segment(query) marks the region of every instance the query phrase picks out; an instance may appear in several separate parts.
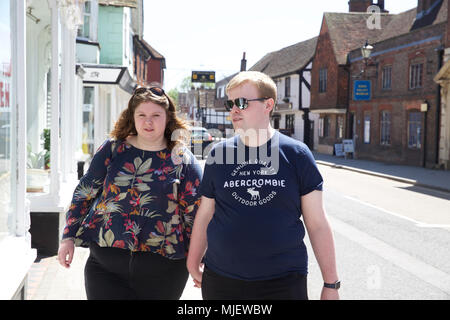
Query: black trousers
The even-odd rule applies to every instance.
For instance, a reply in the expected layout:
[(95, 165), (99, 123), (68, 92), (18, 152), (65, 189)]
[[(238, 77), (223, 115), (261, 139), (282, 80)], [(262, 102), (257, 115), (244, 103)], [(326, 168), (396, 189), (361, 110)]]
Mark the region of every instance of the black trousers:
[(90, 243), (90, 253), (85, 266), (85, 287), (88, 300), (134, 300), (138, 299), (165, 300), (177, 300), (181, 297), (189, 275), (186, 266), (186, 259), (176, 260), (170, 260), (158, 254), (147, 252), (133, 252), (118, 248), (106, 248), (100, 247), (94, 243)]
[(205, 267), (202, 280), (202, 296), (204, 300), (308, 300), (307, 291), (307, 276), (296, 273), (280, 278), (267, 280), (255, 281), (247, 281), (225, 277), (216, 273)]

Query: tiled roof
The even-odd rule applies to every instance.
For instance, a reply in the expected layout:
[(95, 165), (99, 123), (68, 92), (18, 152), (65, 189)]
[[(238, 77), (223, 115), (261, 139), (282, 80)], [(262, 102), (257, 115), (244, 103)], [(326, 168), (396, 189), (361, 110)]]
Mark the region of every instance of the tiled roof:
[(263, 72), (272, 77), (277, 77), (293, 73), (304, 68), (311, 60), (314, 55), (318, 37), (314, 37), (314, 38), (289, 46), (277, 51), (273, 52), (267, 54), (249, 69), (252, 71), (258, 71)]
[(373, 28), (368, 28), (368, 22), (372, 14), (362, 13), (324, 13), (324, 18), (327, 24), (331, 41), (338, 64), (343, 65), (347, 63), (347, 54), (354, 49), (362, 47), (367, 39), (369, 43), (375, 43), (387, 27), (395, 15), (381, 14), (380, 20), (381, 24), (381, 29)]
[(141, 42), (145, 47), (149, 53), (151, 55), (153, 59), (165, 59), (163, 55), (161, 54), (149, 44), (143, 39), (139, 39)]
[(430, 8), (428, 13), (415, 20), (413, 26), (412, 24), (411, 30), (413, 30), (430, 25), (438, 24), (447, 20), (447, 12), (448, 0), (440, 0), (442, 1), (435, 2)]
[(419, 19), (416, 19), (417, 11), (417, 7), (398, 14), (382, 14), (381, 19), (381, 29), (376, 29), (370, 30), (367, 26), (367, 21), (371, 14), (361, 13), (326, 13), (324, 14), (328, 27), (335, 54), (339, 64), (345, 64), (348, 53), (363, 46), (366, 39), (373, 45), (376, 43), (399, 36), (429, 25), (433, 25), (445, 22), (447, 19), (448, 0), (443, 0), (428, 13)]

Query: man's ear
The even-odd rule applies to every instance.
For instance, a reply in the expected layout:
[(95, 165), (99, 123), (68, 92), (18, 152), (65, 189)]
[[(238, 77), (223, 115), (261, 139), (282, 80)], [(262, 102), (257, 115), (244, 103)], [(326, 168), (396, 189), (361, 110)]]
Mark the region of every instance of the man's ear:
[(266, 100), (265, 108), (266, 106), (266, 108), (269, 112), (273, 110), (275, 106), (275, 102), (273, 98), (270, 98)]

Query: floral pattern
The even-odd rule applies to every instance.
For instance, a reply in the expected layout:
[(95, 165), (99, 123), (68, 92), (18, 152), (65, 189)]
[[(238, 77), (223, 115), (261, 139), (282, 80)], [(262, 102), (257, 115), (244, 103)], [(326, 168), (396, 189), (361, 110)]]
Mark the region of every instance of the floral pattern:
[[(182, 148), (184, 163), (174, 164), (170, 151), (166, 149), (158, 152), (146, 151), (136, 148), (125, 141), (107, 140), (97, 151), (92, 160), (89, 170), (75, 189), (71, 205), (66, 215), (66, 226), (63, 233), (63, 238), (74, 238), (77, 246), (88, 246), (88, 242), (95, 241), (100, 247), (113, 247), (136, 251), (154, 252), (171, 259), (186, 258), (194, 219), (200, 202), (199, 188), (202, 172), (198, 162), (189, 150)], [(101, 192), (94, 210), (89, 211), (94, 199)]]

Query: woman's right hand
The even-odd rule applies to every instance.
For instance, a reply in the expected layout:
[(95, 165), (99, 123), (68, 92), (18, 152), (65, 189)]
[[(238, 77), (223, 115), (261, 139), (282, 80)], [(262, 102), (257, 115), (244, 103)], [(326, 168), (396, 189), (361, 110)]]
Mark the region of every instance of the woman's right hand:
[(63, 267), (68, 268), (69, 268), (73, 258), (74, 252), (74, 241), (71, 239), (64, 239), (60, 244), (60, 246), (58, 252), (58, 258), (59, 262)]
[(202, 279), (204, 266), (202, 262), (201, 264), (200, 264), (196, 266), (192, 266), (188, 265), (188, 270), (190, 274), (193, 279), (194, 283), (194, 287), (201, 288)]

